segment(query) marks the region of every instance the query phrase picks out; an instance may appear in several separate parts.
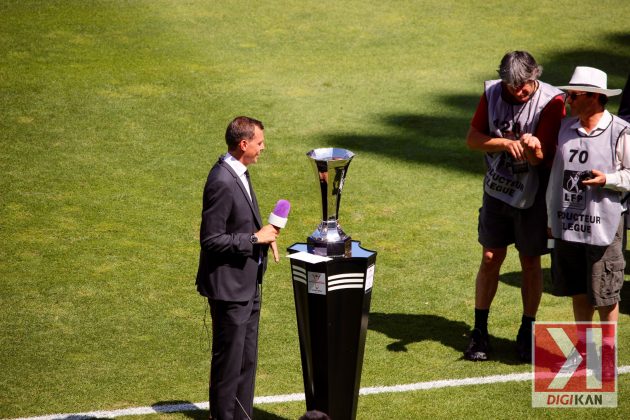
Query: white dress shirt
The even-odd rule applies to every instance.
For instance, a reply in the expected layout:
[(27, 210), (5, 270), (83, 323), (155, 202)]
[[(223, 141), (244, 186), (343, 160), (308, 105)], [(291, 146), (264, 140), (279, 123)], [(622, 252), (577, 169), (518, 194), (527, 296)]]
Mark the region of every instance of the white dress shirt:
[(252, 200), (249, 183), (245, 174), (248, 168), (235, 158), (229, 153), (226, 153), (224, 161), (235, 171), (245, 188), (249, 196), (250, 200)]

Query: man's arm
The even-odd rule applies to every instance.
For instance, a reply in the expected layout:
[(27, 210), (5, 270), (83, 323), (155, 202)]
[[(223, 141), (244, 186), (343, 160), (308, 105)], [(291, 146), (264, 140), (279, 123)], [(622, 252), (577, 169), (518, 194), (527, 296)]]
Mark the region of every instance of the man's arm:
[(613, 189), (619, 191), (626, 192), (630, 191), (630, 129), (626, 129), (620, 137), (616, 151), (616, 156), (620, 163), (620, 167), (615, 173), (607, 175), (607, 180), (605, 188)]
[[(208, 252), (252, 256), (254, 247), (250, 239), (252, 234), (256, 234), (258, 245), (266, 245), (276, 241), (278, 234), (277, 230), (270, 224), (265, 225), (259, 230), (255, 232), (253, 222), (251, 228), (251, 232), (227, 232), (228, 218), (233, 216), (234, 195), (236, 190), (232, 182), (221, 179), (219, 176), (215, 176), (206, 183), (204, 191), (204, 206), (200, 231), (200, 247)], [(243, 220), (243, 224), (249, 224)]]
[(517, 160), (524, 160), (525, 156), (523, 151), (523, 147), (520, 142), (498, 137), (493, 137), (489, 135), (488, 110), (488, 105), (485, 93), (480, 100), (466, 137), (467, 146), (471, 150), (486, 152), (501, 152), (505, 151), (511, 154)]
[(545, 166), (551, 169), (556, 148), (558, 134), (561, 122), (566, 114), (564, 99), (564, 95), (560, 94), (552, 99), (541, 112), (538, 125), (534, 135), (539, 139), (542, 151), (542, 159)]
[(616, 149), (617, 166), (618, 170), (612, 173), (606, 174), (598, 170), (594, 169), (592, 171), (594, 177), (592, 179), (583, 181), (584, 185), (600, 186), (605, 188), (622, 192), (630, 192), (630, 134), (628, 128), (620, 137)]
[(253, 254), (253, 245), (250, 240), (250, 237), (253, 232), (241, 232), (237, 233), (231, 232), (227, 232), (227, 221), (232, 211), (234, 187), (216, 177), (213, 179), (209, 179), (204, 190), (204, 207), (202, 213), (202, 219), (200, 231), (200, 240), (201, 248), (207, 251), (215, 253), (237, 254), (249, 256)]
[(524, 134), (521, 141), (525, 149), (525, 153), (529, 162), (533, 165), (538, 165), (542, 163), (548, 168), (551, 168), (556, 148), (558, 134), (561, 121), (565, 114), (564, 95), (560, 94), (553, 98), (542, 110), (536, 130), (534, 134)]

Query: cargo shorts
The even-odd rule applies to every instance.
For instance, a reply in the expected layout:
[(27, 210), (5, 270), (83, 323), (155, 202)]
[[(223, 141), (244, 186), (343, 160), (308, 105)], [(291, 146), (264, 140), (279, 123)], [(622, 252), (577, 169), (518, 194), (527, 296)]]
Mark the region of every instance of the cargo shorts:
[(625, 260), (623, 253), (623, 247), (625, 230), (622, 216), (622, 220), (612, 243), (607, 246), (599, 246), (565, 241), (556, 239), (554, 248), (551, 255), (552, 262), (551, 271), (554, 296), (570, 296), (582, 294), (586, 294), (594, 307), (602, 307), (616, 304), (620, 299), (620, 294), (624, 281)]

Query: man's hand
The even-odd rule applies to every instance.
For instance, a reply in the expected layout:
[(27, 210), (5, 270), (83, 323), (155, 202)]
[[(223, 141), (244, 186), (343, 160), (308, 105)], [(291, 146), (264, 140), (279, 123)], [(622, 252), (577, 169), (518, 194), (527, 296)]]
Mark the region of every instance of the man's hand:
[[(542, 146), (540, 140), (536, 137), (529, 133), (526, 133), (522, 135), (520, 142), (523, 148), (526, 155), (530, 160), (530, 163), (536, 163), (540, 162), (543, 158)], [(531, 162), (531, 159), (533, 159), (538, 162)]]
[(275, 241), (278, 235), (279, 231), (276, 227), (270, 224), (264, 226), (257, 232), (255, 234), (258, 239), (258, 243), (263, 244), (269, 244)]
[(591, 172), (593, 176), (592, 178), (582, 180), (582, 183), (587, 186), (604, 186), (606, 183), (606, 175), (602, 172), (598, 170), (594, 169)]
[(264, 226), (257, 232), (255, 234), (258, 239), (258, 243), (265, 244), (269, 244), (273, 254), (274, 260), (277, 264), (279, 261), (279, 255), (276, 240), (279, 234), (280, 229), (270, 224)]
[(516, 161), (521, 161), (526, 159), (523, 146), (520, 141), (516, 141), (508, 139), (504, 139), (504, 147), (505, 151), (509, 153)]

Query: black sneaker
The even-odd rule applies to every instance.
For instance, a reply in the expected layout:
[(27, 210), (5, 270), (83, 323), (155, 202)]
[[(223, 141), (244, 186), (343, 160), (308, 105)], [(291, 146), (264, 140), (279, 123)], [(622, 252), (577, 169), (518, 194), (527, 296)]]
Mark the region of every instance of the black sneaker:
[(521, 327), (519, 329), (516, 340), (516, 348), (519, 359), (524, 362), (531, 363), (532, 359), (532, 331), (525, 328)]
[(481, 330), (477, 329), (473, 329), (470, 335), (470, 342), (467, 348), (464, 352), (464, 357), (466, 360), (477, 361), (483, 361), (487, 360), (487, 355), (491, 349), (490, 347), (488, 334), (484, 334)]

